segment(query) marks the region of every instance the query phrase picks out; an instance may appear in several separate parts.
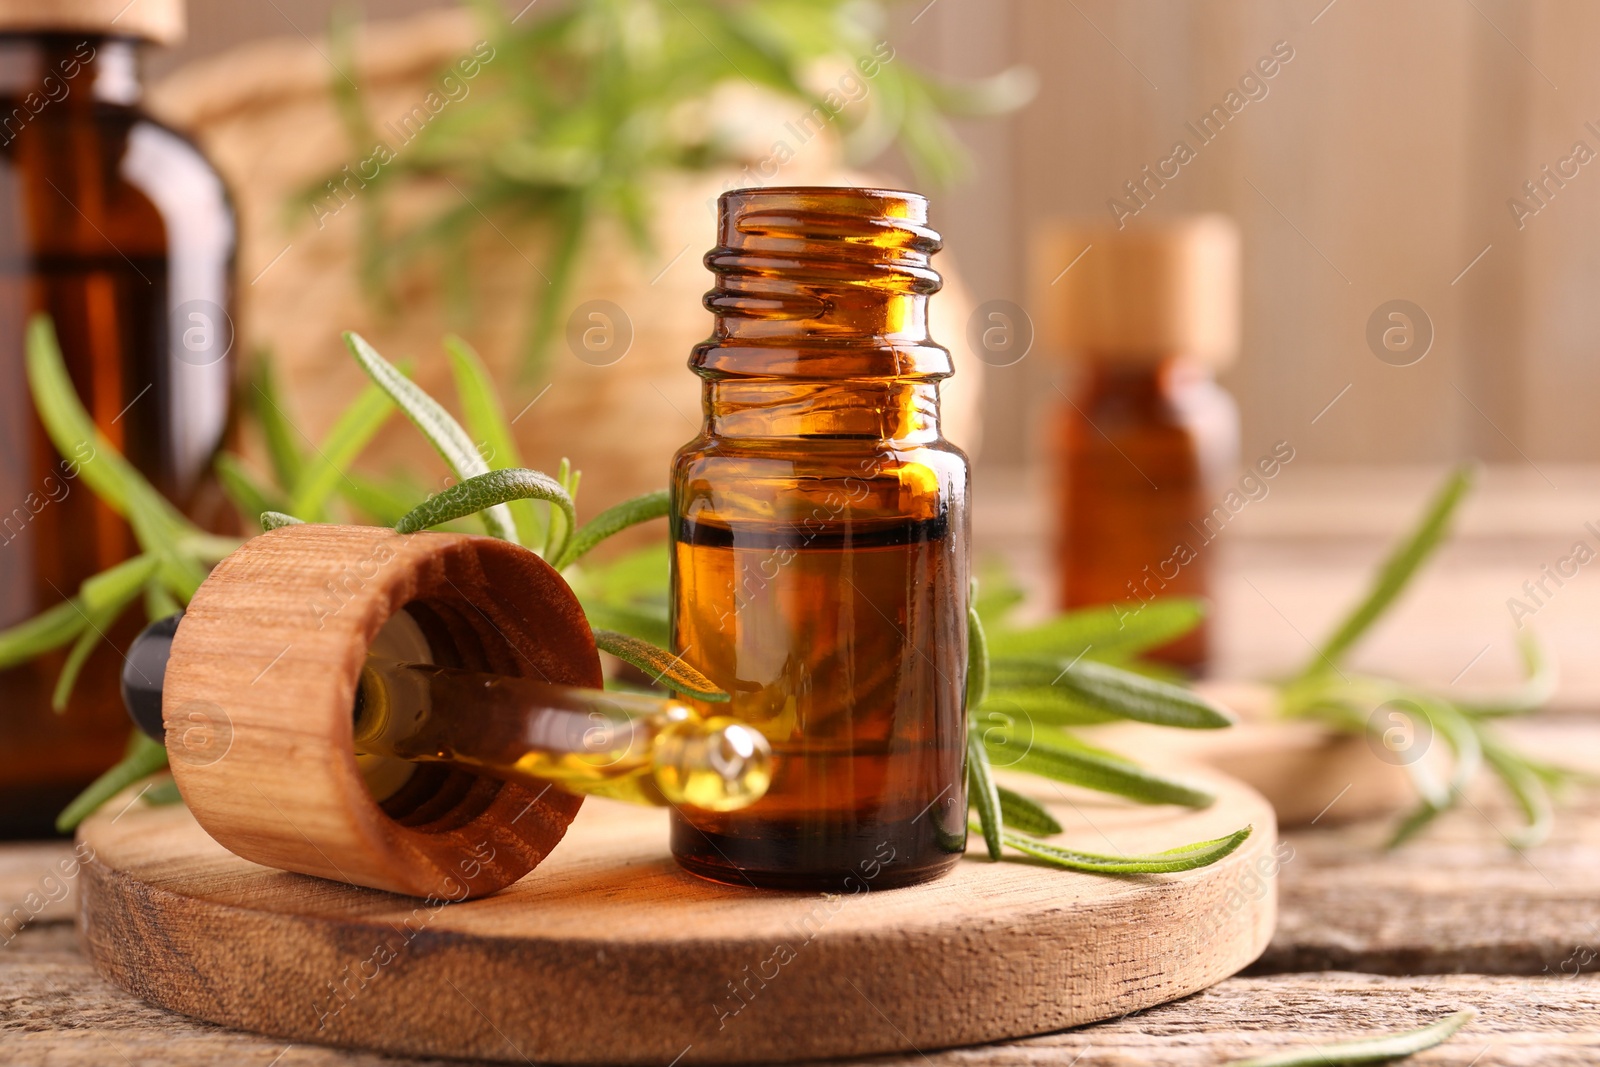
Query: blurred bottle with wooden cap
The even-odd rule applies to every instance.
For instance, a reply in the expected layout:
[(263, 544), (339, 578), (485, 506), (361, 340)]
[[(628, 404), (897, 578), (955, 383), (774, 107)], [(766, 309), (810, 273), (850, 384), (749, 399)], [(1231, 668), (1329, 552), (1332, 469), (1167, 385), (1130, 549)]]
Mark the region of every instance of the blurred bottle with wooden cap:
[[(1062, 608), (1111, 605), (1123, 614), (1138, 612), (1154, 597), (1209, 596), (1217, 532), (1210, 509), (1223, 497), (1238, 461), (1239, 424), (1236, 406), (1213, 376), (1236, 356), (1239, 328), (1240, 240), (1234, 222), (1220, 215), (1198, 215), (1124, 227), (1060, 225), (1042, 235), (1034, 248), (1041, 332), (1048, 345), (1068, 355), (1072, 369), (1051, 427), (1057, 491), (1056, 546)], [(1156, 657), (1194, 672), (1204, 671), (1211, 648), (1205, 625), (1156, 652)]]
[[(25, 357), (25, 325), (35, 312), (51, 315), (73, 386), (102, 434), (172, 501), (206, 526), (226, 523), (226, 507), (210, 471), (228, 422), (233, 331), (230, 309), (236, 220), (221, 179), (194, 145), (144, 112), (138, 60), (141, 44), (172, 44), (184, 34), (183, 0), (0, 0), (0, 631), (64, 603), (85, 579), (132, 556), (138, 548), (123, 517), (95, 497), (82, 473), (103, 462), (91, 440), (54, 446), (31, 405)], [(62, 715), (51, 714), (52, 688), (68, 656), (66, 648), (23, 663), (14, 642), (0, 672), (0, 836), (46, 834), (64, 803), (123, 753), (129, 731), (118, 710), (119, 653), (139, 630), (136, 608), (113, 624), (102, 606), (87, 600), (63, 622), (84, 632), (89, 654)]]

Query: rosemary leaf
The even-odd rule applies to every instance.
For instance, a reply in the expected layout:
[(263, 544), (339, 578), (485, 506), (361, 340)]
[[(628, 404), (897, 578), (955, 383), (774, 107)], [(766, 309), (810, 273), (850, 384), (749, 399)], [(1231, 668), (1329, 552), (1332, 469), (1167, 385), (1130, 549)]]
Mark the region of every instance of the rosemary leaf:
[(1460, 503), (1472, 486), (1474, 475), (1472, 466), (1464, 465), (1452, 471), (1430, 502), (1417, 526), (1395, 548), (1381, 566), (1369, 591), (1323, 644), (1318, 652), (1302, 671), (1302, 676), (1320, 673), (1339, 663), (1349, 650), (1395, 600), (1448, 533), (1449, 525)]
[[(305, 462), (296, 443), (297, 432), (289, 422), (282, 403), (274, 362), (266, 352), (257, 355), (256, 369), (250, 392), (250, 409), (260, 427), (267, 454), (280, 491), (292, 495), (299, 487)], [(263, 509), (242, 510), (244, 514), (254, 514)]]
[(1083, 659), (1062, 669), (1054, 685), (1070, 692), (1083, 704), (1117, 717), (1164, 726), (1194, 729), (1215, 729), (1233, 725), (1234, 719), (1229, 711), (1185, 688), (1142, 676), (1110, 665)]
[[(558, 559), (564, 553), (566, 544), (570, 543), (575, 524), (570, 517), (551, 511), (546, 529), (544, 545), (541, 554), (548, 560)], [(572, 496), (572, 471), (569, 459), (563, 455), (557, 470), (556, 481), (568, 495), (569, 500)]]
[(1514, 849), (1527, 849), (1542, 843), (1548, 836), (1553, 823), (1553, 814), (1548, 793), (1542, 780), (1518, 754), (1500, 744), (1490, 742), (1484, 749), (1485, 759), (1521, 808), (1525, 819), (1525, 826), (1519, 830), (1505, 835)]
[[(288, 513), (315, 519), (323, 517), (328, 498), (337, 490), (346, 476), (344, 471), (374, 437), (393, 412), (394, 404), (385, 390), (374, 384), (365, 387), (342, 412), (316, 449), (316, 455), (306, 466), (289, 503)], [(394, 371), (404, 382), (403, 370)]]
[(124, 789), (167, 766), (166, 746), (135, 730), (124, 758), (94, 781), (60, 813), (56, 821), (56, 829), (63, 833), (72, 831), (87, 817)]
[(181, 610), (181, 605), (156, 579), (146, 583), (144, 591), (144, 608), (147, 620), (152, 622), (169, 616)]
[[(480, 452), (491, 469), (522, 468), (523, 464), (511, 426), (504, 417), (492, 378), (475, 349), (462, 338), (453, 334), (445, 337), (444, 346), (451, 365), (456, 391), (461, 404), (465, 426), (480, 448)], [(535, 547), (542, 541), (546, 526), (532, 500), (520, 499), (509, 503), (518, 542), (527, 547)]]
[[(489, 468), (465, 431), (434, 399), (375, 351), (369, 343), (352, 331), (342, 335), (354, 357), (376, 384), (386, 392), (430, 442), (458, 477), (464, 481), (489, 472)], [(489, 534), (504, 539), (514, 539), (515, 531), (511, 514), (504, 504), (497, 504), (482, 513)]]
[(142, 546), (151, 551), (165, 551), (178, 534), (195, 528), (127, 461), (98, 429), (82, 405), (72, 385), (49, 317), (38, 313), (29, 320), (27, 338), (27, 372), (34, 405), (54, 445), (63, 458), (76, 463), (85, 482), (97, 496), (131, 523)]
[(584, 600), (583, 607), (591, 626), (597, 631), (602, 629), (614, 631), (639, 639), (657, 647), (666, 647), (671, 641), (669, 616), (664, 608), (657, 610), (641, 605), (614, 604)]
[(1114, 606), (1076, 610), (1027, 629), (1002, 629), (988, 635), (990, 651), (995, 658), (1050, 655), (1069, 661), (1082, 656), (1100, 660), (1123, 660), (1164, 644), (1192, 630), (1205, 615), (1202, 601), (1186, 598), (1163, 598), (1146, 602), (1138, 610), (1126, 610)]
[(979, 813), (979, 827), (985, 842), (987, 853), (991, 861), (1001, 860), (1004, 825), (1000, 797), (980, 732), (968, 730), (968, 778), (969, 802)]
[(488, 472), (462, 481), (432, 496), (401, 518), (394, 528), (399, 533), (410, 534), (467, 516), (487, 511), (508, 501), (536, 499), (547, 501), (569, 518), (575, 513), (572, 501), (560, 484), (542, 472), (519, 468)]
[(1524, 628), (1517, 633), (1517, 645), (1524, 669), (1524, 681), (1514, 692), (1481, 701), (1459, 700), (1454, 703), (1466, 714), (1482, 718), (1504, 717), (1525, 714), (1544, 706), (1554, 694), (1557, 682), (1557, 671), (1554, 663), (1548, 656), (1533, 630)]
[[(1035, 739), (1024, 755), (1008, 765), (1012, 768), (1071, 784), (1118, 795), (1146, 804), (1176, 804), (1198, 808), (1207, 807), (1215, 801), (1214, 795), (1195, 785), (1152, 772), (1120, 757), (1058, 734), (1052, 743)], [(1012, 745), (986, 737), (990, 752), (1010, 759), (1013, 755)]]
[(990, 699), (979, 712), (998, 711), (1005, 714), (1020, 715), (1035, 725), (1058, 728), (1100, 724), (1114, 721), (1118, 717), (1083, 703), (1069, 690), (1047, 685), (1014, 687), (1003, 674), (992, 678)]
[(277, 496), (258, 481), (240, 456), (230, 452), (221, 452), (217, 457), (213, 466), (222, 490), (241, 516), (254, 516), (270, 510), (283, 510), (284, 504)]
[(116, 565), (85, 580), (79, 587), (79, 600), (90, 617), (106, 613), (116, 614), (136, 596), (142, 587), (156, 572), (160, 560), (153, 554), (143, 554)]
[(80, 585), (78, 598), (68, 602), (85, 615), (85, 626), (67, 656), (53, 690), (51, 706), (57, 714), (65, 710), (72, 690), (89, 656), (105, 638), (105, 631), (155, 576), (161, 560), (153, 554), (144, 554), (123, 562), (86, 580)]
[(1426, 1026), (1405, 1032), (1309, 1046), (1231, 1062), (1225, 1067), (1342, 1067), (1349, 1065), (1386, 1062), (1412, 1055), (1441, 1044), (1477, 1016), (1476, 1009), (1467, 1008), (1444, 1017)]
[(74, 597), (4, 631), (0, 631), (0, 669), (5, 669), (73, 641), (89, 624), (82, 610), (80, 600)]
[(1449, 702), (1434, 697), (1422, 696), (1418, 702), (1427, 714), (1435, 730), (1446, 740), (1453, 752), (1454, 763), (1448, 787), (1452, 796), (1462, 793), (1482, 766), (1483, 755), (1480, 740), (1474, 723)]
[(1447, 810), (1453, 804), (1453, 799), (1446, 784), (1439, 779), (1429, 761), (1419, 758), (1401, 764), (1424, 803), (1442, 810)]
[(376, 479), (353, 472), (348, 472), (337, 488), (341, 497), (372, 524), (392, 528), (420, 500), (427, 496), (427, 491), (419, 484), (413, 484), (409, 478)]
[(1386, 848), (1393, 849), (1400, 847), (1427, 827), (1444, 810), (1426, 801), (1422, 801), (1399, 822), (1386, 843)]
[(263, 532), (269, 532), (287, 526), (304, 524), (304, 521), (292, 515), (271, 511), (265, 511), (259, 517), (259, 523)]
[(624, 501), (605, 510), (578, 529), (554, 564), (559, 571), (575, 563), (601, 542), (626, 528), (668, 515), (671, 495), (665, 490), (659, 490)]
[(143, 795), (144, 801), (153, 806), (166, 806), (178, 803), (183, 799), (174, 779), (169, 776), (154, 783)]
[(104, 630), (111, 620), (106, 613), (89, 617), (86, 627), (72, 646), (58, 676), (52, 693), (51, 710), (60, 715), (65, 711), (73, 688), (89, 656), (105, 638)]
[(1049, 836), (1061, 833), (1063, 828), (1049, 811), (1030, 798), (1003, 787), (996, 787), (1004, 826), (1035, 837)]
[(1247, 826), (1224, 837), (1198, 842), (1163, 852), (1142, 855), (1112, 856), (1076, 851), (1045, 843), (1017, 833), (1005, 832), (1003, 842), (1013, 848), (1047, 864), (1071, 870), (1102, 875), (1124, 874), (1128, 875), (1176, 873), (1207, 866), (1222, 859), (1237, 849), (1253, 832), (1253, 826)]
[(594, 637), (598, 648), (629, 663), (652, 676), (655, 684), (665, 684), (668, 689), (709, 702), (726, 702), (731, 698), (701, 673), (667, 650), (621, 633), (604, 630), (594, 630)]
[(977, 593), (973, 603), (982, 618), (997, 624), (1013, 608), (1025, 600), (1025, 591), (1014, 580), (1005, 564), (999, 560), (988, 560), (980, 567), (981, 583), (976, 586)]
[(979, 708), (988, 697), (990, 689), (990, 660), (985, 631), (976, 607), (977, 591), (977, 579), (973, 578), (969, 590), (968, 623), (968, 658), (965, 697), (968, 711)]

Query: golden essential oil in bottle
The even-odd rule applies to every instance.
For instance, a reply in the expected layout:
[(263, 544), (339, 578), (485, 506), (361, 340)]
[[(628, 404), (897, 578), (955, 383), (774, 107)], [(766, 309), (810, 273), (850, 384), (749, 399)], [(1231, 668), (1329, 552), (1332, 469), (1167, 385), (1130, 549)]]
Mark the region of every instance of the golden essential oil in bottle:
[[(1164, 223), (1065, 229), (1040, 242), (1036, 277), (1060, 277), (1039, 299), (1052, 340), (1071, 356), (1071, 372), (1051, 422), (1049, 444), (1054, 463), (1054, 533), (1060, 605), (1064, 610), (1110, 604), (1127, 617), (1158, 597), (1210, 597), (1220, 529), (1213, 510), (1221, 505), (1238, 460), (1238, 410), (1212, 374), (1231, 359), (1237, 347), (1239, 246), (1235, 225), (1221, 216), (1199, 216)], [(1210, 626), (1206, 623), (1151, 655), (1196, 673), (1206, 669), (1212, 652)], [(1052, 263), (1082, 256), (1064, 276)]]
[(675, 648), (732, 696), (725, 706), (692, 701), (701, 715), (731, 715), (760, 729), (773, 748), (773, 778), (765, 798), (738, 812), (675, 811), (671, 846), (680, 864), (693, 873), (732, 884), (852, 892), (917, 883), (947, 872), (964, 850), (969, 475), (966, 457), (939, 432), (938, 381), (952, 373), (951, 356), (928, 336), (927, 301), (941, 283), (929, 263), (941, 240), (927, 225), (927, 201), (916, 194), (847, 188), (771, 188), (734, 191), (720, 198), (719, 245), (705, 258), (717, 281), (705, 302), (716, 317), (712, 338), (696, 347), (689, 363), (704, 381), (703, 432), (676, 454), (672, 474), (672, 605)]

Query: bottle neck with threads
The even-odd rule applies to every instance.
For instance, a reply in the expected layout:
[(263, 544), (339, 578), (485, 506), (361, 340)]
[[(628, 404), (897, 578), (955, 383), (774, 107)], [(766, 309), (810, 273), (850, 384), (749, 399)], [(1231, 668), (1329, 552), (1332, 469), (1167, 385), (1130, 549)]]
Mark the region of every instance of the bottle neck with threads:
[(928, 225), (926, 200), (917, 194), (853, 188), (771, 188), (735, 191), (722, 196), (718, 244), (704, 259), (717, 281), (703, 302), (716, 316), (712, 337), (695, 348), (689, 364), (704, 379), (705, 436), (748, 438), (799, 437), (870, 438), (911, 443), (938, 439), (938, 381), (952, 373), (950, 355), (929, 336), (927, 304), (942, 283), (930, 263), (942, 241)]

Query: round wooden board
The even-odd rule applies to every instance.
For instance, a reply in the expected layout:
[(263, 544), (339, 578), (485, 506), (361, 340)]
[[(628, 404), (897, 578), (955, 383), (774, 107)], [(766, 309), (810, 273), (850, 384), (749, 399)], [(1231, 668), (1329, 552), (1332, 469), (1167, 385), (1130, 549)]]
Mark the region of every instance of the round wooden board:
[(85, 946), (102, 973), (140, 997), (188, 1015), (297, 1041), (370, 1048), (407, 1054), (576, 1063), (772, 1062), (957, 1046), (1045, 1032), (1113, 1017), (1193, 993), (1238, 971), (1264, 951), (1275, 921), (1277, 848), (1273, 810), (1258, 793), (1210, 770), (1188, 774), (1214, 788), (1220, 800), (1206, 811), (1140, 806), (1026, 777), (1007, 782), (1050, 806), (1067, 829), (1060, 843), (1099, 852), (1152, 852), (1254, 825), (1255, 833), (1237, 852), (1211, 867), (1169, 876), (1095, 877), (1012, 861), (995, 864), (970, 856), (943, 880), (911, 888), (875, 891), (866, 876), (842, 881), (836, 893), (794, 894), (723, 887), (686, 875), (669, 858), (665, 813), (591, 800), (551, 858), (514, 886), (492, 897), (447, 906), (277, 871), (237, 858), (210, 840), (182, 807), (132, 809), (91, 819), (79, 833), (95, 855), (84, 867), (82, 909)]

